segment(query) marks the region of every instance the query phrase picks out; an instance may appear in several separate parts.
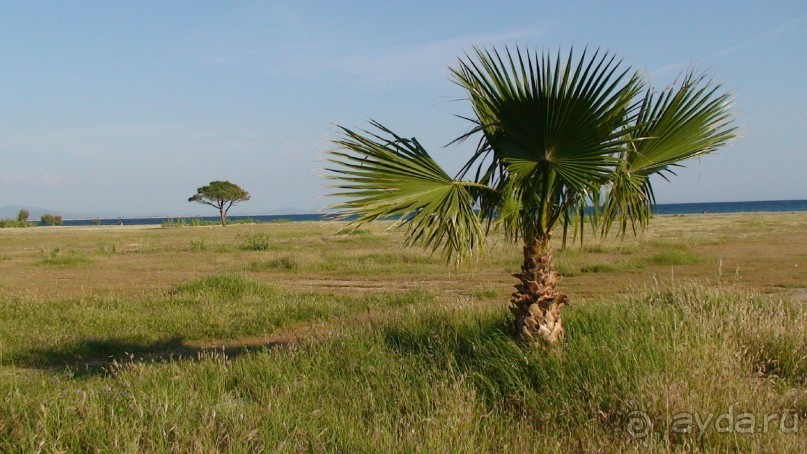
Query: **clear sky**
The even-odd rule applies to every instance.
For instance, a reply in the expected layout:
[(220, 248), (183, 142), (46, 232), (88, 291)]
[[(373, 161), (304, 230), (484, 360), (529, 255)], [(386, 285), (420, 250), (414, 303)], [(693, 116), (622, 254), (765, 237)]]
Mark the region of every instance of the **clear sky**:
[(212, 214), (212, 208), (186, 202), (198, 187), (216, 179), (231, 180), (252, 193), (252, 200), (239, 207), (237, 213), (261, 214), (292, 208), (313, 213), (335, 201), (324, 196), (323, 155), (339, 124), (358, 129), (374, 118), (404, 136), (414, 136), (453, 174), (473, 145), (442, 148), (468, 126), (454, 115), (469, 114), (467, 102), (455, 101), (464, 94), (449, 79), (448, 67), (474, 45), (520, 45), (554, 50), (588, 46), (607, 48), (663, 86), (691, 65), (708, 71), (736, 95), (736, 116), (742, 137), (720, 152), (689, 163), (671, 183), (655, 181), (659, 203), (787, 199), (807, 199), (807, 3), (803, 1), (474, 1), (203, 1), (165, 1), (3, 1), (0, 10), (0, 206), (21, 205), (73, 212), (111, 212), (123, 214)]

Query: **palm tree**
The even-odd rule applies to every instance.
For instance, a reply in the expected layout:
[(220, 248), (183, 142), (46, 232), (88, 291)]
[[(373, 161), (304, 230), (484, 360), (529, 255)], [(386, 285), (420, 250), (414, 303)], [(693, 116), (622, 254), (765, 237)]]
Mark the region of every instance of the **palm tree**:
[(523, 261), (510, 302), (516, 335), (525, 341), (555, 344), (564, 334), (560, 311), (569, 298), (555, 288), (561, 276), (554, 270), (551, 237), (560, 226), (565, 233), (575, 216), (581, 221), (588, 215), (604, 236), (615, 222), (623, 232), (646, 228), (655, 202), (650, 177), (658, 173), (666, 178), (681, 161), (714, 151), (735, 136), (729, 109), (731, 98), (707, 77), (688, 72), (667, 89), (657, 93), (639, 73), (628, 68), (608, 52), (583, 52), (579, 58), (571, 51), (564, 57), (506, 47), (504, 51), (475, 49), (474, 57), (466, 55), (452, 71), (454, 81), (466, 91), (474, 113), (470, 130), (453, 142), (476, 138), (477, 148), (460, 172), (452, 179), (415, 139), (403, 138), (375, 121), (373, 132), (343, 129), (330, 156), (329, 178), (337, 180), (335, 195), (347, 200), (334, 206), (344, 216), (353, 216), (352, 227), (382, 218), (397, 217), (399, 226), (406, 226), (406, 242), (442, 251), (457, 262), (477, 252), (489, 231), (501, 230), (510, 241), (523, 243)]

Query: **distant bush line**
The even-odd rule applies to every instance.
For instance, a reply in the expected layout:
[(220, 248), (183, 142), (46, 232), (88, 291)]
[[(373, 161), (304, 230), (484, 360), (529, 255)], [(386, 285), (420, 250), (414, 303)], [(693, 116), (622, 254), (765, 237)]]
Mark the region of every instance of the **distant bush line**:
[(6, 218), (4, 219), (0, 219), (0, 228), (20, 228), (33, 227), (37, 225), (35, 222), (24, 220), (12, 219)]
[[(219, 221), (207, 220), (197, 217), (192, 218), (169, 218), (162, 222), (161, 227), (166, 228), (197, 226), (213, 226), (220, 225)], [(252, 219), (248, 218), (243, 219), (229, 220), (227, 224), (251, 224), (256, 222)]]
[(31, 227), (37, 225), (34, 223), (29, 221), (30, 212), (25, 209), (21, 209), (18, 214), (16, 219), (0, 219), (0, 228), (20, 228)]

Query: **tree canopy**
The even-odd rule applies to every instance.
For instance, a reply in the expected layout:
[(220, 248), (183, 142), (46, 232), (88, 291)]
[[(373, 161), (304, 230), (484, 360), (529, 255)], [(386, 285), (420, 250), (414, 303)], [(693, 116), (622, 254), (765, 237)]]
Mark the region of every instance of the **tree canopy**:
[(218, 181), (213, 181), (208, 185), (198, 188), (197, 193), (188, 199), (189, 202), (196, 202), (213, 206), (219, 210), (220, 221), (222, 226), (226, 225), (226, 217), (230, 208), (240, 202), (246, 201), (250, 200), (250, 194), (239, 186), (228, 181)]
[(50, 214), (43, 214), (40, 218), (40, 223), (44, 225), (44, 224), (48, 224), (52, 226), (58, 226), (63, 224), (63, 220), (62, 216), (58, 215)]

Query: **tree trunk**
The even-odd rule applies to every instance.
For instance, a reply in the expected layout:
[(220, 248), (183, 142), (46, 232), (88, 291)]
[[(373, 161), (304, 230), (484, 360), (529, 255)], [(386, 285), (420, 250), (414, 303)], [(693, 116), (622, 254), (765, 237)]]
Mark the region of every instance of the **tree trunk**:
[(221, 206), (220, 208), (219, 206), (220, 214), (220, 222), (222, 226), (226, 226), (226, 217), (223, 206)]
[(542, 341), (551, 345), (556, 343), (564, 334), (560, 313), (562, 307), (567, 304), (568, 299), (566, 294), (556, 292), (555, 287), (561, 276), (554, 270), (552, 251), (550, 244), (550, 235), (548, 234), (534, 240), (532, 244), (526, 243), (523, 248), (524, 260), (520, 273), (513, 275), (521, 281), (516, 286), (516, 292), (512, 293), (510, 309), (515, 316), (514, 328), (517, 336), (528, 342), (535, 342)]

